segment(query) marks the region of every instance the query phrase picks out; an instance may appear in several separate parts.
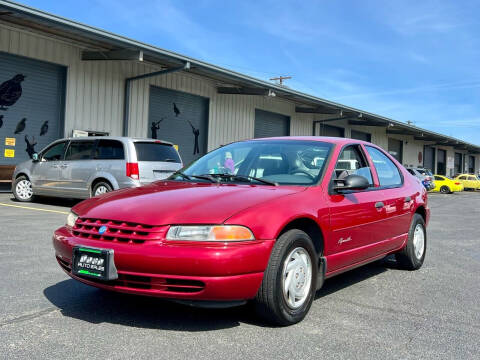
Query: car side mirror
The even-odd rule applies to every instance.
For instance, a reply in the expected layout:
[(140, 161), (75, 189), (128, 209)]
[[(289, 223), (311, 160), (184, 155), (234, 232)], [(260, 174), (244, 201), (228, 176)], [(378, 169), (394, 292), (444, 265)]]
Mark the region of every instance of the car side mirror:
[(32, 156), (32, 160), (35, 162), (38, 162), (39, 161), (39, 157), (38, 153), (34, 153)]
[(354, 190), (362, 190), (366, 189), (370, 186), (369, 182), (365, 177), (358, 175), (353, 174), (349, 175), (342, 179), (338, 179), (334, 180), (334, 185), (333, 190), (337, 192), (347, 191)]

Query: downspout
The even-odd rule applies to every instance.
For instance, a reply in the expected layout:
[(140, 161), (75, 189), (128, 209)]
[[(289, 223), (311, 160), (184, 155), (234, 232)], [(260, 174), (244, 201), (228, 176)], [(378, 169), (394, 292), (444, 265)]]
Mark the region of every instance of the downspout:
[(123, 136), (128, 136), (129, 114), (129, 110), (131, 90), (131, 82), (142, 79), (166, 74), (190, 69), (190, 62), (186, 61), (184, 65), (180, 67), (163, 70), (136, 76), (125, 79), (124, 104), (123, 129)]

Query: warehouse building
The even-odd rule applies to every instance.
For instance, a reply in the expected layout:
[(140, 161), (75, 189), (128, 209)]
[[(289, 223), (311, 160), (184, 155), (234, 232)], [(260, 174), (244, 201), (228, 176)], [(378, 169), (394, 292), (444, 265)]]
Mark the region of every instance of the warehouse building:
[(320, 135), (348, 137), (370, 141), (383, 147), (405, 165), (424, 166), (439, 174), (452, 175), (462, 172), (478, 173), (480, 163), (480, 147), (460, 140), (378, 115), (332, 102), (232, 71), (21, 5), (0, 0), (0, 181), (9, 181), (13, 167), (56, 139), (68, 136), (103, 134), (158, 138), (177, 144), (185, 164), (221, 145), (237, 140), (259, 137), (291, 135)]

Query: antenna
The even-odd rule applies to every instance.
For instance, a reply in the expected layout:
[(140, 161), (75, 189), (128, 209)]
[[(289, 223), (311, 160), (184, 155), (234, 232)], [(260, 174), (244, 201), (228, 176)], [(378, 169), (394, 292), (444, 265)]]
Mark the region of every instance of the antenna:
[(280, 77), (270, 78), (271, 81), (278, 81), (279, 85), (281, 86), (285, 85), (283, 83), (283, 80), (287, 80), (293, 78), (290, 76), (278, 76)]

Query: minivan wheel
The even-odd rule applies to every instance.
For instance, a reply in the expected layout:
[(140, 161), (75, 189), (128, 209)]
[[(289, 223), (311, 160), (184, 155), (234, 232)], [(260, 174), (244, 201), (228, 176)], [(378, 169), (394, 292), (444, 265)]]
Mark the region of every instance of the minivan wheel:
[(92, 196), (98, 196), (109, 192), (113, 190), (110, 184), (106, 182), (103, 181), (96, 183), (92, 191)]
[(318, 266), (318, 258), (311, 238), (301, 230), (294, 229), (286, 232), (279, 237), (275, 244), (261, 285), (255, 300), (255, 306), (258, 314), (274, 325), (286, 326), (294, 324), (302, 320), (308, 312), (313, 301), (316, 285)]
[(400, 266), (401, 267), (408, 270), (416, 270), (422, 267), (425, 258), (427, 245), (427, 240), (425, 223), (422, 216), (416, 213), (413, 218), (408, 235), (407, 245), (399, 252), (395, 254), (396, 259)]
[(17, 178), (14, 183), (13, 189), (13, 193), (15, 197), (18, 201), (25, 202), (29, 202), (33, 200), (33, 193), (31, 181), (25, 176), (22, 175)]
[(440, 192), (444, 194), (447, 194), (451, 192), (449, 187), (445, 185), (440, 188)]

